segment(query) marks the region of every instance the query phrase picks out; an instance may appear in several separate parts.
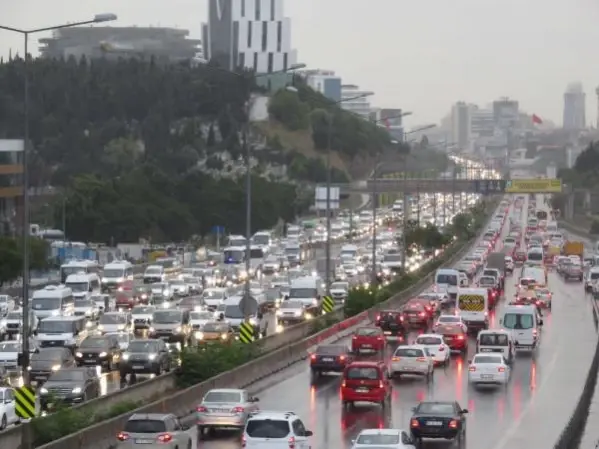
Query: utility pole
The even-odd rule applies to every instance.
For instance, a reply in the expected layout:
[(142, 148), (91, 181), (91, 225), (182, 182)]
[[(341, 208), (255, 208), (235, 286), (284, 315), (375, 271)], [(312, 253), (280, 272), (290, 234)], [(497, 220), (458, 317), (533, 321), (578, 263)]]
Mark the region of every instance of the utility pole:
[(326, 272), (325, 279), (326, 296), (330, 296), (331, 275), (331, 153), (333, 118), (332, 114), (328, 112), (327, 129), (327, 139), (326, 162), (326, 232), (325, 255), (325, 268)]
[(376, 262), (377, 244), (377, 222), (378, 192), (377, 185), (379, 162), (379, 158), (377, 157), (373, 174), (374, 179), (372, 185), (372, 211), (373, 217), (372, 240), (372, 266), (371, 280), (373, 287), (377, 282), (377, 266)]

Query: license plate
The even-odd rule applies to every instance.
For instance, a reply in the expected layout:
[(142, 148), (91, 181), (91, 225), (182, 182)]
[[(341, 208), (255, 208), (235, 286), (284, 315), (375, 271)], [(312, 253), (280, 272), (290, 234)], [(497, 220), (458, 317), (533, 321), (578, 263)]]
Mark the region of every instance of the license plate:
[(384, 331), (384, 335), (390, 335), (393, 333), (389, 331)]
[(148, 439), (136, 439), (134, 440), (135, 444), (150, 444), (154, 443), (154, 440)]
[(133, 365), (133, 369), (138, 370), (144, 369), (144, 366), (142, 365)]
[(331, 362), (335, 359), (331, 358), (323, 358), (322, 361), (327, 362)]
[(171, 337), (167, 336), (161, 336), (160, 338), (164, 340), (167, 340)]
[(227, 409), (211, 409), (210, 411), (214, 413), (226, 413), (230, 411)]
[(370, 390), (367, 388), (358, 388), (357, 387), (356, 392), (361, 393), (366, 393)]
[(43, 375), (39, 375), (34, 377), (36, 378), (34, 379), (44, 379), (47, 377)]
[(372, 348), (372, 345), (368, 344), (362, 344), (361, 346), (365, 348)]
[(481, 352), (493, 352), (493, 350), (489, 348), (481, 348)]
[(485, 375), (481, 375), (481, 378), (484, 379), (492, 379), (495, 377), (492, 375), (488, 375), (489, 374)]
[(442, 426), (443, 424), (442, 422), (438, 421), (426, 421), (426, 425), (429, 426)]

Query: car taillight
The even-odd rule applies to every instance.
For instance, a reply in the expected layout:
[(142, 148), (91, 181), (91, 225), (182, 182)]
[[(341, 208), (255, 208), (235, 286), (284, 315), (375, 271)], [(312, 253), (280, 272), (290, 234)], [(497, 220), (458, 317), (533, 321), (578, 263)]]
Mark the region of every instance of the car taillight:
[(470, 366), (469, 369), (470, 372), (474, 372), (476, 371), (476, 367), (474, 366)]
[(119, 432), (117, 435), (117, 439), (120, 441), (125, 441), (129, 439), (129, 435), (128, 434), (123, 432)]
[(197, 412), (204, 413), (208, 411), (208, 409), (206, 407), (202, 406), (198, 406), (196, 409)]
[(503, 367), (499, 367), (498, 370), (498, 372), (505, 372), (505, 368)]
[(380, 341), (384, 340), (384, 337), (383, 336), (379, 336), (378, 335), (377, 340)]
[(291, 436), (288, 440), (289, 449), (294, 449), (296, 444), (295, 437)]
[(381, 317), (382, 316), (378, 315), (377, 314), (376, 319), (377, 322), (380, 321)]
[(427, 360), (427, 358), (425, 357), (420, 357), (416, 358), (416, 361), (419, 362), (426, 362)]
[(357, 336), (353, 335), (355, 336), (352, 336), (352, 339), (357, 339)]
[(172, 435), (168, 433), (164, 433), (166, 434), (162, 434), (158, 435), (157, 440), (162, 443), (167, 443), (172, 441), (173, 439)]
[(453, 429), (457, 428), (458, 424), (457, 420), (451, 420), (449, 424), (450, 429), (451, 428), (455, 428)]
[(344, 361), (346, 360), (346, 356), (342, 355), (340, 356), (339, 357), (339, 361), (343, 362)]
[(412, 419), (410, 423), (410, 427), (412, 428), (416, 428), (419, 427), (419, 421), (416, 419)]
[(484, 314), (485, 317), (489, 316), (488, 315), (488, 311), (485, 311)]
[(396, 362), (400, 361), (400, 357), (393, 356), (395, 357), (392, 357), (391, 361)]
[(232, 408), (233, 413), (242, 413), (246, 410), (243, 407), (239, 406)]
[(312, 354), (310, 357), (311, 360), (314, 361), (316, 360), (316, 355)]
[(432, 309), (432, 307), (428, 306), (425, 307), (427, 311), (431, 311)]
[(380, 381), (379, 382), (379, 387), (380, 389), (384, 388), (384, 384), (382, 380)]
[(440, 346), (438, 350), (439, 351), (441, 352), (444, 351), (444, 346)]
[(533, 329), (533, 335), (536, 336), (538, 332), (537, 329)]
[(404, 320), (404, 316), (403, 315), (399, 317), (401, 322), (405, 321)]
[(464, 338), (464, 335), (458, 335), (457, 338), (459, 340), (464, 340), (465, 336)]
[(423, 312), (420, 312), (419, 315), (420, 317), (424, 317), (427, 315)]
[(346, 387), (346, 383), (345, 379), (342, 383), (342, 387), (345, 388)]

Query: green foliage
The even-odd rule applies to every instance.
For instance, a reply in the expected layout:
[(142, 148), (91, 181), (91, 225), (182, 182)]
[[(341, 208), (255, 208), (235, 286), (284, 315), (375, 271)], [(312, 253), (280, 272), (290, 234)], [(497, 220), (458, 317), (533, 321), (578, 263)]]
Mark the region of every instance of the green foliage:
[[(318, 158), (308, 158), (298, 152), (292, 151), (291, 154), (292, 155), (291, 162), (288, 167), (287, 174), (292, 179), (317, 183), (322, 183), (326, 182), (326, 176), (327, 172), (326, 165), (322, 159)], [(334, 167), (331, 167), (331, 180), (335, 183), (345, 183), (349, 182), (347, 175), (342, 171)]]
[(439, 229), (433, 224), (428, 223), (423, 227), (413, 227), (408, 230), (406, 236), (406, 240), (408, 255), (411, 255), (412, 249), (414, 247), (422, 248), (428, 251), (442, 248), (443, 247), (451, 242), (451, 237), (445, 234), (441, 233)]
[[(20, 238), (0, 237), (0, 285), (17, 279), (22, 273), (22, 266), (23, 262), (22, 253), (22, 241)], [(43, 269), (48, 267), (48, 258), (49, 250), (48, 243), (41, 239), (33, 238), (29, 238), (30, 258), (30, 269), (34, 270)]]
[(281, 89), (271, 97), (268, 110), (270, 115), (289, 129), (294, 131), (307, 129), (309, 125), (308, 115), (310, 109), (308, 105), (300, 100), (297, 94), (286, 89)]
[(560, 169), (557, 174), (560, 179), (565, 183), (573, 187), (592, 188), (599, 186), (599, 142), (592, 142), (586, 149), (579, 154), (572, 169)]
[(315, 318), (312, 322), (312, 326), (310, 330), (310, 335), (312, 335), (322, 331), (330, 327), (339, 322), (338, 318), (328, 314)]
[(181, 366), (177, 373), (177, 384), (179, 388), (185, 388), (204, 381), (221, 373), (227, 371), (244, 364), (256, 358), (260, 353), (260, 347), (256, 344), (249, 345), (239, 342), (232, 342), (229, 344), (211, 344), (206, 346), (185, 348), (181, 354)]

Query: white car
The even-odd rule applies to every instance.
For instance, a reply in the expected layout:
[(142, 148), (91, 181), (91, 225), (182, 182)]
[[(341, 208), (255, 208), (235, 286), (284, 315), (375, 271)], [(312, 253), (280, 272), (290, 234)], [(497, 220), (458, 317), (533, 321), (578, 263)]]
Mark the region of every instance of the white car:
[(294, 412), (276, 411), (269, 412), (263, 411), (250, 416), (246, 423), (242, 436), (242, 446), (246, 449), (262, 449), (267, 446), (270, 449), (289, 449), (291, 441), (295, 449), (309, 449), (311, 446), (309, 438), (314, 434), (305, 425), (302, 421)]
[(227, 299), (228, 295), (227, 294), (227, 290), (224, 288), (208, 288), (203, 291), (202, 297), (207, 308), (211, 310), (214, 310)]
[(477, 385), (508, 385), (510, 374), (510, 367), (502, 354), (482, 353), (475, 355), (473, 359), (469, 363), (468, 380), (470, 384)]
[(134, 307), (131, 311), (131, 315), (133, 322), (134, 330), (144, 329), (148, 329), (151, 327), (152, 319), (153, 315), (156, 310), (156, 306), (146, 305), (139, 305)]
[(460, 315), (445, 314), (439, 316), (433, 327), (434, 333), (440, 327), (447, 325), (452, 325), (459, 326), (465, 333), (469, 332), (467, 326)]
[(415, 339), (415, 344), (425, 347), (432, 358), (435, 364), (448, 364), (450, 360), (450, 348), (445, 342), (442, 336), (435, 334), (421, 334)]
[(349, 291), (349, 282), (333, 282), (330, 287), (330, 293), (334, 301), (338, 302), (342, 302), (347, 298)]
[(398, 377), (402, 375), (417, 375), (426, 377), (427, 381), (432, 381), (434, 370), (434, 362), (426, 347), (418, 345), (403, 345), (397, 347), (392, 357), (388, 367), (388, 378)]
[(287, 300), (281, 302), (280, 306), (276, 313), (278, 322), (281, 324), (293, 324), (301, 322), (307, 319), (306, 309), (305, 311), (304, 305), (301, 301), (291, 300)]
[(179, 296), (188, 296), (190, 293), (190, 286), (184, 280), (180, 280), (176, 279), (178, 280), (173, 280), (169, 282), (171, 292)]
[(355, 440), (352, 440), (352, 449), (416, 449), (415, 442), (414, 442), (409, 432), (401, 429), (363, 429), (358, 435)]
[(206, 323), (210, 322), (214, 320), (214, 313), (209, 311), (194, 311), (190, 312), (189, 321), (193, 331), (200, 331)]
[(20, 423), (20, 419), (16, 412), (16, 405), (14, 391), (12, 388), (0, 387), (0, 431), (5, 430), (8, 425)]
[(130, 333), (126, 332), (110, 332), (105, 334), (107, 336), (113, 336), (118, 342), (119, 347), (122, 351), (126, 351), (128, 349), (129, 345), (132, 340), (132, 337)]

